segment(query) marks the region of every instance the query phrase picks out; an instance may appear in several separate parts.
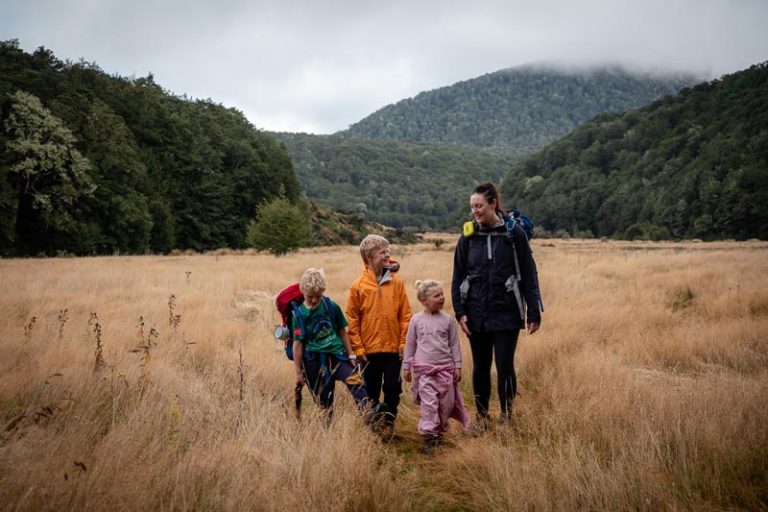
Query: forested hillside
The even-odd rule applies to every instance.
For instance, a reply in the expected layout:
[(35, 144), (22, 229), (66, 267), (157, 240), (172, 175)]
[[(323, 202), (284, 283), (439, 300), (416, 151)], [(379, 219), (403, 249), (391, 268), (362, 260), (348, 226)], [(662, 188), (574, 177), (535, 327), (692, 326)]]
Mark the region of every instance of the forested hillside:
[(480, 181), (500, 179), (510, 166), (510, 161), (479, 150), (456, 146), (341, 138), (337, 136), (280, 133), (276, 135), (288, 148), (295, 162), (295, 168), (303, 190), (309, 198), (338, 209), (355, 211), (374, 221), (393, 227), (412, 227), (420, 229), (457, 229), (467, 212), (469, 192)]
[(247, 222), (254, 217), (258, 203), (282, 193), (292, 200), (299, 198), (299, 187), (289, 155), (274, 137), (254, 129), (241, 113), (209, 101), (194, 101), (166, 93), (152, 78), (125, 78), (107, 75), (94, 64), (62, 62), (42, 47), (31, 55), (19, 49), (17, 40), (0, 43), (0, 255), (54, 254), (63, 250), (79, 254), (164, 252), (173, 248), (202, 250), (223, 247), (243, 247)]
[(576, 234), (638, 238), (768, 239), (768, 64), (764, 63), (713, 81), (685, 89), (678, 95), (666, 97), (644, 108), (621, 114), (606, 114), (599, 116), (543, 150), (516, 164), (505, 177), (503, 192), (508, 199), (530, 213), (543, 228), (551, 232), (561, 230)]
[(503, 70), (441, 88), (421, 93), (416, 96), (382, 108), (338, 134), (344, 137), (427, 142), (454, 144), (489, 149), (501, 155), (519, 158), (550, 143), (596, 115), (605, 112), (622, 112), (645, 105), (665, 95), (674, 93), (700, 80), (690, 75), (653, 75), (632, 73), (617, 67), (565, 71), (536, 66), (523, 66)]

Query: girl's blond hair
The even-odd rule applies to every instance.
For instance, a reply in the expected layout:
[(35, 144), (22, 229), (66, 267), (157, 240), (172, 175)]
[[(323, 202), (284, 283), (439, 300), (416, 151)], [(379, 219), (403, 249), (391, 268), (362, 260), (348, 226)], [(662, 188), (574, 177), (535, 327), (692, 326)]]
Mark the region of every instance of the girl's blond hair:
[(307, 268), (304, 272), (300, 280), (300, 290), (305, 293), (316, 293), (325, 291), (327, 283), (324, 269), (320, 268)]
[(428, 279), (426, 280), (419, 280), (415, 281), (415, 286), (418, 300), (421, 301), (425, 300), (427, 296), (429, 290), (434, 287), (442, 287), (442, 283), (435, 280)]

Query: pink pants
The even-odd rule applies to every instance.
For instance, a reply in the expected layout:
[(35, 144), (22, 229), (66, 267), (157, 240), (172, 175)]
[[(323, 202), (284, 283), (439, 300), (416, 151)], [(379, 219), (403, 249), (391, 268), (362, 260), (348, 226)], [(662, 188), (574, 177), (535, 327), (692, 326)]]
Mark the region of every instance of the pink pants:
[(457, 383), (454, 382), (453, 364), (434, 365), (426, 363), (413, 362), (412, 370), (414, 375), (412, 390), (416, 403), (420, 405), (420, 419), (418, 423), (418, 431), (421, 435), (430, 436), (439, 435), (448, 430), (448, 420), (452, 417), (460, 422), (465, 429), (469, 426), (469, 415), (464, 405), (462, 396)]

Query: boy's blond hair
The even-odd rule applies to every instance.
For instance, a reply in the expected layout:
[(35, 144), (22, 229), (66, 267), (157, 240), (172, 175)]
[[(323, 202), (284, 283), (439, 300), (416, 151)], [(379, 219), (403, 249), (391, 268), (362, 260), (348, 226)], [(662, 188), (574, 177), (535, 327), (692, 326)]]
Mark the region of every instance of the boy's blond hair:
[(428, 279), (426, 280), (419, 280), (415, 281), (415, 286), (417, 293), (417, 298), (420, 302), (426, 299), (430, 289), (436, 287), (442, 287), (442, 283), (435, 280)]
[(390, 245), (387, 239), (379, 235), (372, 234), (365, 237), (360, 244), (360, 251), (363, 262), (367, 264), (371, 254), (373, 251)]
[(327, 284), (324, 269), (320, 268), (307, 268), (301, 277), (299, 286), (301, 291), (304, 293), (313, 293), (324, 292)]

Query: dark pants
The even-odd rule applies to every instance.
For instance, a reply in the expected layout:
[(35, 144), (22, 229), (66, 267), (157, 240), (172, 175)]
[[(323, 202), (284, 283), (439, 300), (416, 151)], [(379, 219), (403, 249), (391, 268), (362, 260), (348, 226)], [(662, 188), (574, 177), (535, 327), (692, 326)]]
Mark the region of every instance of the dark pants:
[(351, 393), (356, 405), (360, 406), (362, 401), (368, 396), (365, 387), (362, 383), (356, 384), (350, 384), (347, 380), (353, 372), (353, 367), (347, 359), (340, 359), (331, 354), (309, 353), (304, 351), (303, 366), (306, 382), (315, 400), (321, 407), (328, 408), (332, 407), (333, 403), (335, 384), (337, 380), (343, 382)]
[(367, 354), (368, 361), (364, 368), (364, 377), (369, 399), (371, 400), (374, 407), (380, 403), (380, 396), (383, 389), (384, 399), (388, 410), (392, 415), (396, 417), (402, 389), (400, 377), (401, 363), (398, 353), (375, 353), (373, 354)]
[(514, 356), (518, 338), (519, 330), (481, 333), (475, 332), (469, 338), (473, 361), (473, 367), (472, 380), (476, 409), (479, 416), (488, 416), (489, 400), (491, 389), (491, 364), (495, 353), (498, 392), (502, 415), (511, 414), (511, 404), (516, 394), (516, 378), (514, 366)]

